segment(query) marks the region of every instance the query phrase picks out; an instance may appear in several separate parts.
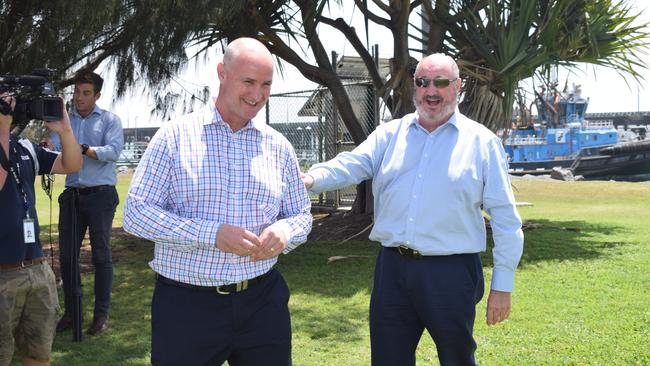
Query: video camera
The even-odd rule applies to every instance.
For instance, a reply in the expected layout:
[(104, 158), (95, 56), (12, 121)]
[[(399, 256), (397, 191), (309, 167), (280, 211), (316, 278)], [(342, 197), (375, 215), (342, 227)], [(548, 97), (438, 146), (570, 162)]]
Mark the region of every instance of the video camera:
[[(49, 81), (54, 75), (54, 71), (49, 69), (36, 69), (31, 74), (18, 76), (10, 75), (0, 76), (0, 93), (8, 93), (16, 99), (16, 104), (13, 113), (13, 124), (20, 124), (35, 119), (49, 122), (61, 120), (63, 115), (63, 106), (62, 99), (56, 96), (53, 84)], [(11, 111), (9, 104), (0, 101), (0, 112), (8, 115)]]

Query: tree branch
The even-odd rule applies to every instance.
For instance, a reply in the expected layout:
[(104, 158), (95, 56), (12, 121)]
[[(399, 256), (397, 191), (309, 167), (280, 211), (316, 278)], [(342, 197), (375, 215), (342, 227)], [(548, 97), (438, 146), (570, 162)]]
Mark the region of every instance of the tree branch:
[[(380, 9), (389, 14), (391, 14), (393, 11), (389, 5), (384, 4), (382, 0), (372, 0), (374, 4), (380, 8)], [(365, 8), (365, 4), (364, 2), (364, 6)], [(354, 2), (358, 2), (358, 0), (357, 1)]]
[[(375, 14), (369, 11), (365, 4), (360, 0), (354, 0), (356, 5), (365, 17), (377, 24), (385, 27), (390, 28), (390, 21)], [(391, 9), (382, 4), (380, 8), (389, 14)]]
[[(422, 0), (414, 0), (410, 5), (409, 14), (416, 8), (423, 4)], [(424, 3), (429, 3), (430, 5), (430, 1), (428, 1)]]
[(375, 65), (374, 60), (357, 35), (354, 28), (349, 26), (342, 18), (338, 18), (335, 20), (325, 17), (318, 18), (324, 23), (340, 31), (352, 45), (363, 61), (375, 86), (379, 88), (385, 83), (378, 71), (377, 65)]
[[(363, 61), (376, 90), (379, 90), (383, 88), (385, 84), (385, 80), (379, 73), (379, 66), (375, 64), (374, 60), (357, 35), (354, 28), (349, 26), (343, 19), (339, 18), (335, 20), (321, 16), (318, 20), (340, 31), (352, 45)], [(388, 94), (382, 94), (381, 96), (385, 103), (388, 105), (393, 102)]]

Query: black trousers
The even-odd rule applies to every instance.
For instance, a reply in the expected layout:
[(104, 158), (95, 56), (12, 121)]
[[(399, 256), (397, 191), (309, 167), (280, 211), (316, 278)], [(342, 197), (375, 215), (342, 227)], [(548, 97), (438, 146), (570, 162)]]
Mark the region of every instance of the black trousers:
[(91, 245), (95, 279), (94, 290), (95, 297), (94, 312), (95, 317), (108, 314), (113, 278), (113, 269), (110, 239), (112, 223), (119, 200), (117, 192), (114, 186), (106, 186), (101, 189), (89, 192), (79, 192), (73, 189), (66, 189), (59, 197), (60, 213), (59, 217), (60, 265), (63, 283), (65, 310), (67, 314), (72, 314), (73, 293), (81, 293), (81, 285), (78, 264), (76, 270), (77, 275), (76, 282), (79, 286), (72, 289), (72, 255), (75, 250), (78, 258), (82, 240), (88, 230)]
[(223, 295), (216, 292), (179, 287), (158, 281), (155, 287), (152, 303), (152, 364), (156, 366), (210, 366), (221, 365), (227, 360), (230, 366), (284, 366), (291, 365), (291, 327), (288, 307), (289, 291), (285, 281), (277, 270), (273, 269), (264, 281), (252, 285), (245, 291)]
[(476, 345), (472, 335), (475, 316), (475, 305), (481, 300), (484, 290), (484, 281), (481, 262), (478, 254), (465, 254), (445, 256), (430, 256), (415, 258), (405, 256), (383, 247), (377, 259), (370, 305), (370, 325), (372, 362), (372, 366), (407, 365), (415, 365), (415, 351), (425, 328), (436, 344), (440, 365), (477, 365), (474, 356)]

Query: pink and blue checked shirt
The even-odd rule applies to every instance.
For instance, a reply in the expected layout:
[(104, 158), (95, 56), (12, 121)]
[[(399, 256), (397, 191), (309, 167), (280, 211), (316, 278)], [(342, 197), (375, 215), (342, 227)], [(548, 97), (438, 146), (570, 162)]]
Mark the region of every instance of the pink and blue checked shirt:
[(258, 276), (270, 270), (278, 258), (253, 262), (247, 257), (220, 251), (215, 244), (220, 224), (230, 224), (244, 228), (258, 235), (268, 226), (273, 225), (283, 230), (288, 242), (285, 254), (306, 240), (312, 224), (308, 194), (300, 178), (298, 165), (293, 148), (281, 134), (264, 124), (251, 121), (240, 131), (234, 133), (213, 105), (163, 125), (153, 138), (141, 160), (131, 183), (124, 211), (124, 227), (128, 232), (155, 242), (154, 259), (149, 263), (152, 269), (163, 276), (185, 283), (206, 286), (216, 286), (238, 282)]

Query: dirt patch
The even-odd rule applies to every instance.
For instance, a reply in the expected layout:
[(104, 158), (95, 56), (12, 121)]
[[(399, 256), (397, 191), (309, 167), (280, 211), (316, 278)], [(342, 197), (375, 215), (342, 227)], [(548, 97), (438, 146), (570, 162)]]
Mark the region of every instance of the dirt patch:
[(311, 232), (308, 238), (310, 240), (323, 240), (336, 241), (359, 240), (368, 240), (368, 236), (372, 230), (373, 218), (371, 214), (357, 214), (353, 215), (346, 211), (336, 211), (334, 212), (321, 214), (313, 213), (314, 219)]
[[(360, 240), (367, 240), (373, 225), (373, 218), (372, 214), (361, 214), (353, 215), (346, 211), (336, 211), (331, 213), (319, 214), (313, 213), (314, 219), (312, 230), (309, 236), (309, 240), (326, 240), (337, 241)], [(544, 225), (536, 223), (526, 222), (522, 226), (523, 231), (541, 228)], [(488, 236), (491, 235), (491, 224), (486, 219), (485, 224), (488, 231)], [(579, 231), (579, 229), (563, 228), (561, 229)]]
[[(42, 240), (43, 248), (43, 252), (58, 279), (60, 279), (59, 246), (58, 241), (51, 244), (50, 245), (49, 240)], [(80, 252), (80, 271), (82, 274), (94, 272), (93, 271), (91, 247), (87, 235), (82, 244)], [(127, 233), (121, 228), (112, 228), (112, 240), (123, 240), (136, 239), (136, 237)], [(112, 257), (113, 263), (117, 263), (123, 255), (128, 255), (128, 247), (112, 247)]]

